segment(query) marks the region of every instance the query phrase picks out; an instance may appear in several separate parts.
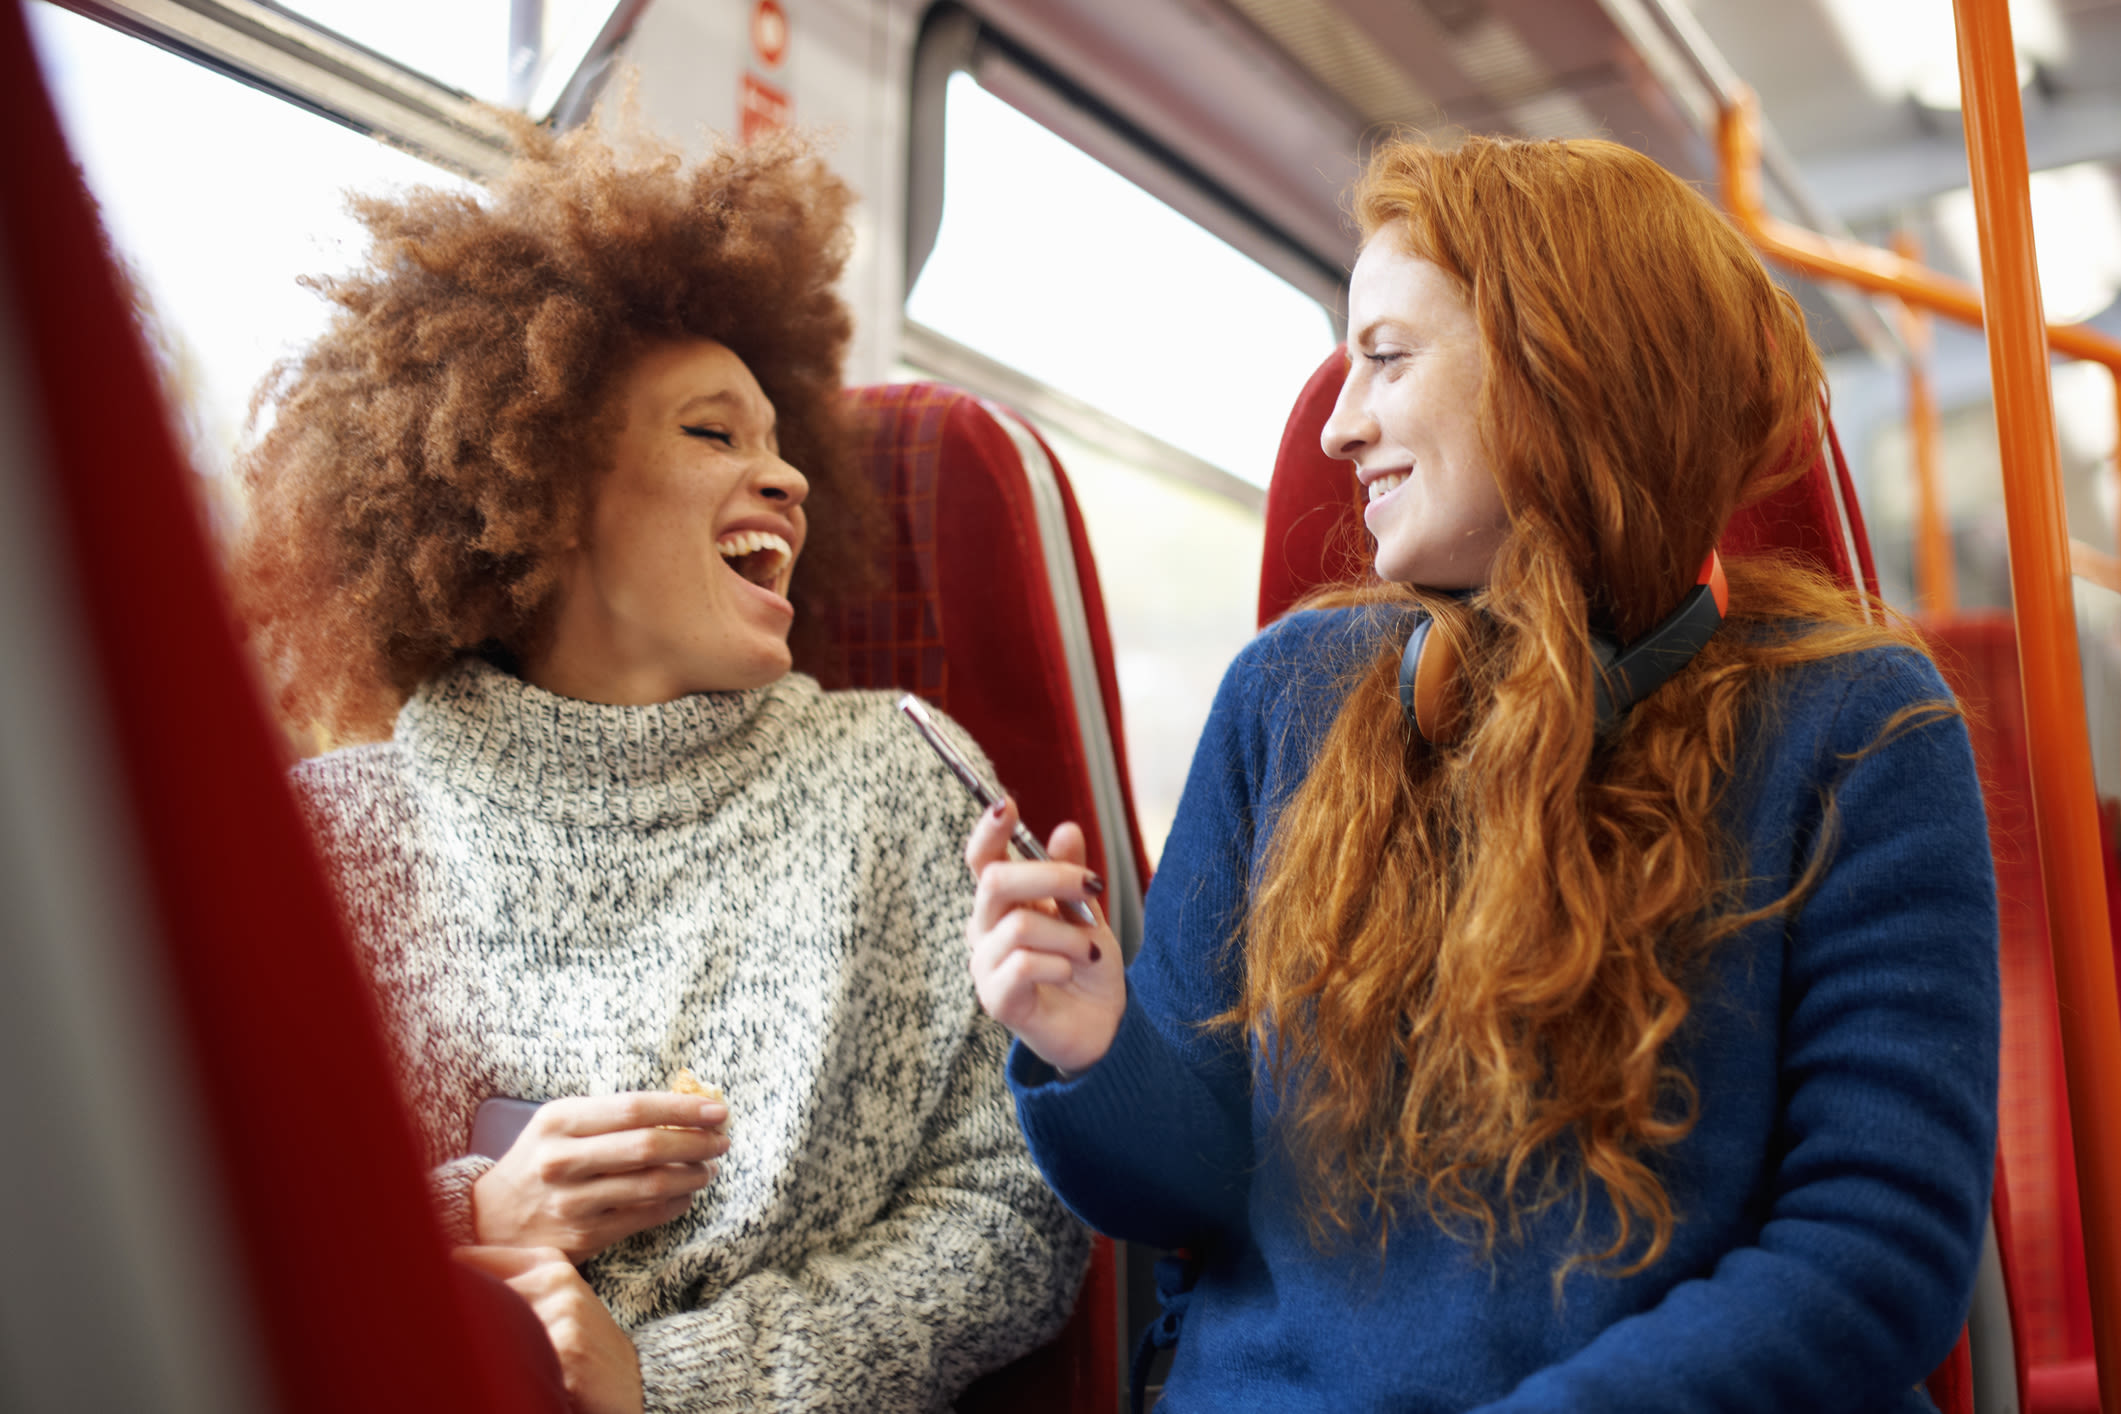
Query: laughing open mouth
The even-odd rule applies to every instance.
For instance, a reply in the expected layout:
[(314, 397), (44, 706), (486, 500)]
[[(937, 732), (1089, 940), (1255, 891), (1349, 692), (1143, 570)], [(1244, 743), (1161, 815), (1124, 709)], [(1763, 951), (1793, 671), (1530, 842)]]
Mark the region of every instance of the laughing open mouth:
[(781, 571), (793, 555), (787, 540), (772, 532), (748, 530), (735, 532), (720, 538), (716, 548), (725, 561), (741, 576), (751, 583), (770, 590), (775, 589)]

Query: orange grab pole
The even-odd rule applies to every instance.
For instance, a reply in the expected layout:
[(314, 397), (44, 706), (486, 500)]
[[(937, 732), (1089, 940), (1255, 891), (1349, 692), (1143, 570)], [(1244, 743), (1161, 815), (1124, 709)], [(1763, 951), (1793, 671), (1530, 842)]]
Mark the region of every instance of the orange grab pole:
[(1938, 466), (1939, 416), (1927, 368), (1915, 363), (1909, 370), (1909, 412), (1917, 486), (1915, 566), (1919, 609), (1926, 617), (1944, 619), (1957, 614), (1955, 562), (1943, 512)]
[[(2121, 1087), (2121, 1000), (2117, 995), (2070, 581), (2071, 548), (2061, 501), (2046, 352), (2049, 348), (2105, 365), (2121, 379), (2121, 343), (2082, 326), (2044, 324), (2035, 273), (2023, 128), (2006, 0), (1956, 0), (1967, 129), (1988, 305), (1974, 288), (1883, 250), (1824, 237), (1769, 216), (1761, 199), (1757, 120), (1753, 98), (1742, 91), (1722, 113), (1718, 136), (1726, 204), (1736, 224), (1767, 256), (1801, 272), (1889, 296), (1978, 327), (1987, 326), (2001, 437), (2014, 604), (2028, 723), (2035, 819), (2054, 954), (2102, 1401), (2109, 1414), (2121, 1414), (2121, 1109), (2102, 1101)], [(2114, 586), (2111, 561), (2086, 577)]]
[[(1946, 619), (1957, 613), (1955, 564), (1943, 510), (1938, 464), (1939, 417), (1928, 369), (1930, 322), (1928, 314), (1903, 302), (1898, 305), (1903, 339), (1908, 346), (1908, 414), (1911, 438), (1915, 497), (1914, 575), (1920, 613), (1932, 619)], [(1919, 246), (1910, 232), (1901, 231), (1894, 237), (1894, 252), (1910, 262), (1919, 259)]]
[(2085, 713), (2047, 354), (2054, 333), (2044, 325), (2036, 268), (2023, 120), (2007, 0), (1955, 0), (1969, 158), (1978, 223), (1989, 350), (2001, 446), (2015, 616), (2027, 716), (2034, 815), (2051, 926), (2102, 1406), (2121, 1412), (2121, 1118), (2113, 1099), (2121, 1085), (2121, 1022)]

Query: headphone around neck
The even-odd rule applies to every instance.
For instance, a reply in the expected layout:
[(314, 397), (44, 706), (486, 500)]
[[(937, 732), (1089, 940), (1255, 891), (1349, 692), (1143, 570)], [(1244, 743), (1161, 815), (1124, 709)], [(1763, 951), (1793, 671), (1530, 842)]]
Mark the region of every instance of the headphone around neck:
[[(1643, 637), (1624, 647), (1593, 633), (1590, 644), (1598, 671), (1594, 679), (1597, 731), (1602, 735), (1612, 730), (1627, 711), (1682, 669), (1705, 646), (1722, 622), (1727, 609), (1728, 588), (1719, 556), (1712, 550), (1703, 564), (1696, 583), (1673, 612)], [(1466, 705), (1458, 650), (1445, 636), (1432, 633), (1434, 619), (1421, 612), (1403, 651), (1398, 680), (1399, 699), (1406, 721), (1422, 739), (1438, 747), (1453, 744), (1465, 729)]]

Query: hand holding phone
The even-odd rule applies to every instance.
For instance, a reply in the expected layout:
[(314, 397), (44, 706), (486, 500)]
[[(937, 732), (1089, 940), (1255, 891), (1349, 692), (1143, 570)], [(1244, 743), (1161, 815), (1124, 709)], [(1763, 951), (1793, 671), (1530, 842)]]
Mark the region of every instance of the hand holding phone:
[(474, 1143), (486, 1150), (501, 1148), (495, 1164), (473, 1183), (470, 1218), (477, 1241), (483, 1245), (557, 1247), (573, 1262), (583, 1261), (633, 1233), (671, 1220), (689, 1210), (695, 1193), (713, 1179), (716, 1161), (729, 1149), (726, 1103), (665, 1092), (635, 1092), (591, 1097), (568, 1097), (539, 1104), (502, 1097), (483, 1105), (474, 1122)]
[[(981, 1006), (1065, 1079), (1089, 1069), (1109, 1050), (1125, 1008), (1126, 983), (1115, 938), (1084, 897), (1102, 886), (1082, 867), (1085, 842), (1079, 827), (1069, 823), (1055, 830), (1051, 855), (1014, 816), (1014, 806), (989, 785), (939, 733), (919, 701), (908, 696), (899, 707), (985, 810), (967, 841), (966, 862), (980, 882), (967, 928), (970, 968)], [(1011, 849), (1030, 863), (1008, 862)]]
[[(983, 779), (964, 756), (947, 741), (936, 727), (922, 702), (911, 693), (900, 698), (898, 709), (915, 728), (982, 808), (992, 811), (1005, 801), (1002, 793)], [(1019, 820), (1009, 841), (1022, 857), (1049, 863), (1052, 857)], [(1085, 927), (1099, 927), (1097, 918), (1086, 904), (1070, 900), (1054, 900), (1064, 917)]]

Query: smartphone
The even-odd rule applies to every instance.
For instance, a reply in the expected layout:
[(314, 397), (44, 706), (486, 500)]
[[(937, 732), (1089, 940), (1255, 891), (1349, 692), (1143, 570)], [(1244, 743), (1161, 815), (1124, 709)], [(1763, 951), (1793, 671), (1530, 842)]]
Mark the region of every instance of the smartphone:
[(542, 1104), (510, 1097), (492, 1097), (481, 1103), (475, 1115), (469, 1153), (498, 1160), (505, 1154)]
[[(951, 772), (984, 809), (991, 809), (1001, 804), (1005, 798), (1000, 791), (982, 779), (969, 762), (940, 733), (922, 702), (915, 695), (907, 694), (898, 701), (898, 709), (940, 757)], [(1010, 842), (1021, 856), (1038, 861), (1050, 861), (1051, 857), (1019, 819)], [(1097, 927), (1095, 915), (1086, 904), (1077, 901), (1054, 900), (1063, 916), (1083, 926)]]

